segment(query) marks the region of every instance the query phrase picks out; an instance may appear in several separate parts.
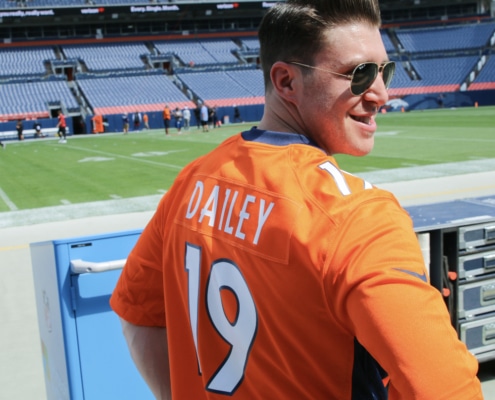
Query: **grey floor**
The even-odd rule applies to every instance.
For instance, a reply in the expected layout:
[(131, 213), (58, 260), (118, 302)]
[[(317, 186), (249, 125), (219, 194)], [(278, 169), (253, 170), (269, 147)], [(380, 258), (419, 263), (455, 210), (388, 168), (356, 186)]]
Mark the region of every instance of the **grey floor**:
[[(34, 291), (29, 244), (36, 242), (143, 228), (151, 216), (156, 202), (147, 200), (149, 209), (137, 212), (128, 210), (123, 212), (116, 208), (111, 215), (77, 215), (77, 219), (69, 219), (71, 215), (75, 215), (68, 206), (66, 213), (58, 207), (52, 215), (49, 209), (20, 212), (0, 213), (0, 385), (0, 400), (45, 400), (44, 377), (34, 296)], [(404, 205), (422, 204), (459, 198), (495, 195), (495, 171), (460, 175), (428, 178), (420, 180), (409, 180), (397, 183), (384, 181), (380, 186), (393, 192)], [(485, 399), (495, 399), (495, 361), (481, 364), (479, 376), (482, 381)], [(94, 210), (103, 209), (98, 207), (85, 207)], [(133, 200), (139, 203), (139, 199)]]

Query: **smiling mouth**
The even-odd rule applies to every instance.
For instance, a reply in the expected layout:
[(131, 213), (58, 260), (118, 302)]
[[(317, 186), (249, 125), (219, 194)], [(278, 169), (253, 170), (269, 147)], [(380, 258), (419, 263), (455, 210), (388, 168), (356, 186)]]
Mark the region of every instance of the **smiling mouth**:
[(368, 125), (372, 124), (371, 123), (371, 117), (367, 116), (357, 116), (351, 115), (350, 117), (354, 120), (365, 124)]

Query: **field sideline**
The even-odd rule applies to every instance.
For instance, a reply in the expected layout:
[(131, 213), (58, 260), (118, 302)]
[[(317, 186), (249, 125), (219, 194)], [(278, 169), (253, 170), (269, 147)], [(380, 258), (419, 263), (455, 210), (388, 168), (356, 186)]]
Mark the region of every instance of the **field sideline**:
[[(3, 212), (29, 210), (50, 207), (71, 206), (76, 214), (82, 203), (90, 203), (92, 207), (113, 208), (118, 204), (130, 204), (129, 211), (141, 211), (143, 207), (154, 207), (158, 199), (170, 186), (179, 170), (191, 160), (209, 151), (226, 138), (255, 124), (231, 124), (203, 133), (195, 127), (179, 136), (173, 128), (167, 137), (162, 130), (132, 132), (127, 135), (111, 133), (100, 135), (85, 135), (69, 137), (67, 144), (61, 144), (55, 139), (38, 139), (22, 142), (10, 141), (0, 153), (0, 219)], [(359, 158), (337, 155), (337, 160), (343, 169), (362, 176), (374, 184), (449, 175), (460, 175), (473, 172), (495, 170), (495, 107), (481, 107), (380, 114), (377, 118), (378, 124), (374, 150), (369, 156)]]

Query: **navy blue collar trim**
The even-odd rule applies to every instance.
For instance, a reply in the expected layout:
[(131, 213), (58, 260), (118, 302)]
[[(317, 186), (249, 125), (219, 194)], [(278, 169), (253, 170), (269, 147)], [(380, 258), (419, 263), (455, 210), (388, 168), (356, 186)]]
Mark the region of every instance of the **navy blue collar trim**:
[(255, 126), (251, 130), (242, 132), (241, 135), (244, 140), (263, 143), (278, 146), (285, 146), (293, 144), (304, 144), (313, 146), (319, 148), (316, 143), (311, 140), (307, 137), (303, 135), (294, 133), (289, 133), (270, 131), (257, 129)]

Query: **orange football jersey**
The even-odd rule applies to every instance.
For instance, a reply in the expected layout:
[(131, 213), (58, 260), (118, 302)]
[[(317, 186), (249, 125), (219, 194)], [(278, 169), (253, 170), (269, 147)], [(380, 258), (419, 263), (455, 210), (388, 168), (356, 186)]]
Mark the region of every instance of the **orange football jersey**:
[(476, 377), (477, 361), (457, 338), (440, 293), (428, 283), (423, 259), (410, 217), (391, 194), (339, 169), (335, 160), (301, 135), (261, 131), (254, 128), (228, 139), (215, 150), (188, 165), (178, 176), (132, 251), (111, 299), (112, 308), (125, 320), (138, 325), (167, 326), (173, 398), (178, 399), (398, 399), (482, 399), (480, 387)]

